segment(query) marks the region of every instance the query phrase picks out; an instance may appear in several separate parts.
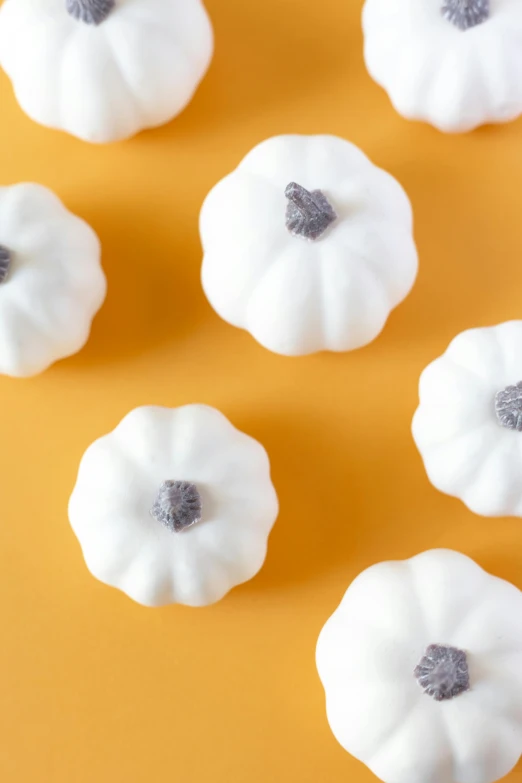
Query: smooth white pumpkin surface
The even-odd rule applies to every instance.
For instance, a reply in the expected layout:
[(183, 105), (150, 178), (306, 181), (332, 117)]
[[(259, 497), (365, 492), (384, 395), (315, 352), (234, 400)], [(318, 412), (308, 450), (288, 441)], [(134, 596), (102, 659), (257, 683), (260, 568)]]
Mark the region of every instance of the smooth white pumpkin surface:
[(420, 380), (420, 403), (413, 420), (413, 436), (423, 459), (430, 481), (441, 491), (459, 498), (474, 512), (486, 516), (522, 516), (522, 434), (515, 426), (522, 427), (522, 391), (504, 392), (509, 387), (515, 387), (522, 379), (522, 321), (511, 321), (497, 326), (464, 331), (453, 340), (445, 353), (425, 368)]
[[(458, 0), (366, 0), (363, 11), (364, 53), (367, 68), (374, 80), (386, 90), (396, 110), (408, 119), (427, 121), (444, 132), (466, 132), (486, 123), (500, 123), (512, 120), (522, 114), (522, 7), (518, 0), (475, 0), (471, 3), (463, 3)], [(470, 26), (463, 30), (454, 20), (466, 15), (466, 6)]]
[[(450, 550), (432, 550), (405, 561), (379, 563), (365, 571), (350, 585), (340, 605), (322, 629), (317, 646), (317, 666), (325, 691), (329, 724), (343, 748), (366, 764), (384, 783), (492, 783), (507, 774), (516, 764), (522, 751), (522, 593), (513, 585), (488, 574), (466, 556)], [(468, 688), (451, 698), (436, 699), (424, 691), (418, 667), (421, 663), (430, 671), (429, 677), (444, 690), (456, 675), (451, 667), (423, 660), (432, 645), (451, 647), (464, 659)]]
[[(200, 230), (204, 253), (202, 276), (204, 290), (213, 308), (225, 321), (250, 332), (261, 345), (282, 355), (303, 355), (325, 350), (346, 351), (368, 344), (381, 332), (392, 309), (404, 299), (413, 286), (417, 271), (417, 255), (412, 233), (412, 213), (409, 200), (397, 181), (375, 165), (353, 144), (333, 136), (288, 136), (273, 137), (254, 148), (233, 173), (216, 185), (205, 200), (200, 217)], [(293, 233), (298, 219), (288, 225), (289, 200), (285, 193), (292, 182), (312, 193), (319, 190), (336, 214), (332, 222), (327, 218), (322, 234), (315, 241)]]
[[(268, 456), (258, 442), (236, 429), (218, 410), (202, 405), (190, 405), (176, 409), (149, 406), (136, 409), (127, 415), (113, 432), (99, 439), (88, 448), (81, 462), (77, 482), (70, 500), (69, 511), (71, 525), (80, 542), (88, 569), (100, 581), (118, 588), (143, 605), (156, 606), (174, 603), (201, 606), (217, 602), (233, 587), (252, 578), (259, 570), (265, 560), (268, 536), (278, 514), (278, 500), (270, 478)], [(151, 513), (165, 481), (191, 482), (199, 492), (202, 509), (201, 519), (180, 532), (174, 532)]]
[(69, 212), (53, 192), (37, 184), (20, 184), (0, 188), (0, 374), (23, 377), (40, 373), (56, 361), (79, 351), (88, 340), (92, 319), (103, 303), (106, 292), (106, 282), (100, 263), (101, 247), (95, 232), (82, 220)]
[[(102, 143), (125, 139), (144, 129), (164, 124), (182, 111), (189, 102), (209, 65), (213, 50), (213, 36), (210, 22), (201, 0), (118, 0), (99, 24), (89, 24), (68, 12), (66, 0), (5, 0), (0, 9), (0, 65), (10, 77), (20, 106), (35, 121), (46, 126), (63, 130), (86, 141)], [(71, 6), (97, 9), (95, 0), (68, 0)], [(111, 7), (111, 0), (97, 0), (98, 7)]]

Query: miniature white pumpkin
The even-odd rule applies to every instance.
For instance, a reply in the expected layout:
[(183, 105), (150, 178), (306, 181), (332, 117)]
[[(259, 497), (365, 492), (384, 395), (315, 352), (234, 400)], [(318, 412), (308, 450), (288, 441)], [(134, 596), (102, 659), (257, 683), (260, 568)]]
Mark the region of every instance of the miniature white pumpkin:
[(52, 192), (37, 184), (19, 184), (0, 188), (0, 374), (23, 377), (40, 373), (57, 360), (76, 353), (83, 347), (89, 336), (92, 319), (103, 303), (106, 292), (106, 282), (100, 263), (100, 243), (95, 233), (84, 221), (70, 213)]
[(155, 606), (173, 603), (201, 606), (218, 601), (233, 587), (252, 578), (260, 569), (265, 559), (268, 537), (278, 512), (277, 496), (271, 482), (267, 454), (259, 443), (236, 429), (219, 411), (203, 405), (191, 405), (180, 408), (142, 407), (130, 412), (113, 432), (92, 444), (81, 461), (77, 482), (70, 501), (69, 514), (72, 527), (80, 542), (88, 568), (98, 580), (120, 589), (142, 605)]
[(475, 513), (485, 516), (522, 516), (522, 321), (512, 321), (493, 327), (468, 330), (455, 338), (444, 354), (425, 369), (420, 380), (420, 403), (413, 420), (413, 435), (424, 462), (430, 481), (441, 491), (461, 499)]
[(42, 125), (66, 131), (86, 141), (102, 143), (125, 139), (144, 129), (165, 124), (185, 108), (208, 67), (213, 52), (213, 37), (210, 21), (200, 0), (4, 0), (0, 13), (0, 64), (11, 79), (20, 105), (31, 118)]
[(380, 333), (391, 310), (409, 293), (417, 273), (417, 256), (412, 234), (411, 204), (400, 185), (390, 175), (373, 165), (356, 146), (333, 136), (287, 136), (271, 138), (252, 150), (235, 171), (215, 186), (202, 207), (200, 226), (204, 255), (202, 274), (203, 287), (212, 306), (224, 320), (251, 333), (266, 348), (284, 355), (303, 355), (323, 350), (344, 351), (366, 345)]
[(363, 12), (363, 26), (365, 38), (364, 54), (368, 70), (373, 79), (387, 91), (396, 110), (407, 118), (429, 122), (444, 132), (464, 132), (486, 123), (508, 122), (522, 114), (522, 6), (519, 0), (407, 0), (366, 0)]
[(432, 550), (404, 562), (383, 562), (364, 571), (350, 586), (341, 603), (320, 634), (317, 649), (317, 666), (326, 694), (328, 720), (335, 737), (346, 750), (369, 767), (384, 783), (490, 783), (506, 775), (516, 764), (522, 751), (522, 592), (512, 585), (485, 572), (469, 558), (449, 550)]

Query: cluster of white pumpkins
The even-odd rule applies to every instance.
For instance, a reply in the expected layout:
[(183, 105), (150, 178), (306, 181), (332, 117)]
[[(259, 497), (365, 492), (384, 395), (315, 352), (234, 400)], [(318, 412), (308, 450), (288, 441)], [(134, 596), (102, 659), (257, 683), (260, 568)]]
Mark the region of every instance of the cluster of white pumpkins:
[[(326, 691), (329, 722), (340, 743), (386, 783), (492, 783), (516, 765), (522, 750), (522, 592), (455, 552), (434, 550), (407, 561), (376, 564), (357, 578), (320, 634), (316, 661)], [(208, 195), (201, 212), (200, 230), (204, 251), (202, 283), (210, 303), (224, 320), (251, 333), (267, 349), (287, 356), (360, 348), (377, 337), (391, 312), (411, 290), (418, 270), (410, 202), (398, 183), (349, 142), (330, 136), (280, 136), (261, 143)], [(91, 573), (148, 607), (176, 602), (199, 607), (216, 601), (260, 570), (279, 507), (265, 450), (211, 407), (192, 405), (174, 409), (139, 407), (85, 452), (68, 512)], [(209, 65), (213, 46), (212, 27), (200, 0), (5, 0), (0, 10), (0, 64), (11, 78), (19, 104), (37, 122), (97, 143), (114, 142), (170, 120), (186, 106)], [(518, 0), (366, 0), (363, 16), (366, 66), (404, 116), (429, 121), (445, 132), (467, 131), (485, 122), (502, 122), (522, 114), (522, 3)], [(423, 373), (413, 432), (431, 481), (440, 490), (460, 498), (478, 515), (522, 515), (522, 321), (462, 333)], [(100, 263), (100, 244), (92, 229), (67, 211), (58, 198), (40, 185), (20, 184), (0, 189), (0, 373), (28, 377), (82, 348), (88, 338), (91, 321), (105, 299), (106, 282)]]

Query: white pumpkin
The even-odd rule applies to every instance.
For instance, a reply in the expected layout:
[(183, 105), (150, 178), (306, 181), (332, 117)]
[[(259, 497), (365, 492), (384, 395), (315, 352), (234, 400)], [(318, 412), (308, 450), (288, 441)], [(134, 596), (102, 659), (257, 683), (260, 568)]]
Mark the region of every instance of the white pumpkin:
[(493, 327), (468, 330), (455, 338), (444, 354), (425, 369), (420, 380), (420, 403), (413, 420), (413, 435), (424, 462), (430, 481), (441, 491), (461, 499), (475, 513), (485, 516), (522, 516), (522, 321), (512, 321)]
[(70, 522), (80, 542), (88, 568), (97, 579), (121, 590), (142, 605), (155, 606), (173, 603), (201, 606), (219, 601), (232, 587), (253, 578), (265, 561), (268, 537), (278, 512), (278, 500), (270, 479), (268, 457), (263, 447), (256, 441), (239, 431), (217, 410), (203, 405), (190, 405), (181, 408), (141, 407), (129, 413), (113, 432), (92, 444), (83, 457), (69, 507)]
[(169, 121), (186, 107), (208, 67), (213, 52), (213, 37), (210, 21), (200, 0), (4, 0), (0, 13), (0, 64), (12, 81), (17, 98), (23, 110), (35, 121), (46, 126), (63, 130), (86, 141), (102, 143), (125, 139), (144, 129), (161, 125)]
[(445, 132), (466, 132), (486, 123), (508, 122), (522, 114), (522, 6), (519, 0), (392, 0), (366, 0), (363, 12), (364, 52), (367, 68), (373, 79), (387, 91), (396, 110), (406, 118), (428, 122)]
[(320, 634), (317, 649), (317, 666), (326, 694), (328, 720), (335, 737), (346, 750), (369, 767), (384, 783), (492, 783), (507, 774), (516, 765), (522, 751), (522, 592), (512, 585), (485, 572), (469, 558), (449, 550), (432, 550), (402, 562), (388, 562), (373, 566), (357, 577)]
[(54, 362), (77, 352), (83, 347), (89, 336), (92, 319), (103, 303), (106, 292), (106, 282), (100, 263), (100, 243), (95, 233), (84, 221), (70, 213), (52, 192), (37, 184), (20, 184), (0, 188), (0, 373), (21, 377), (39, 374)]
[(331, 136), (289, 136), (272, 137), (252, 150), (235, 171), (213, 188), (201, 209), (200, 228), (204, 254), (202, 274), (203, 287), (212, 306), (224, 320), (251, 333), (266, 348), (284, 355), (303, 355), (323, 350), (346, 351), (368, 344), (381, 332), (390, 312), (410, 291), (417, 273), (417, 256), (412, 234), (412, 216), (410, 202), (399, 184), (388, 174), (373, 165), (359, 149), (347, 141)]

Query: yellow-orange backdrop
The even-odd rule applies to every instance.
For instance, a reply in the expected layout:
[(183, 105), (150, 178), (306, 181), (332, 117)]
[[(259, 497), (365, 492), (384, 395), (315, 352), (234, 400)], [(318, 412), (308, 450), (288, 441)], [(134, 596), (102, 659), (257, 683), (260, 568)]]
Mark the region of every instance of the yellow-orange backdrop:
[[(515, 520), (483, 520), (430, 487), (409, 433), (420, 371), (461, 329), (522, 317), (522, 286), (520, 196), (522, 184), (522, 122), (454, 138), (400, 118), (363, 68), (359, 0), (249, 0), (207, 0), (216, 30), (217, 51), (211, 71), (188, 110), (169, 126), (114, 146), (94, 147), (33, 124), (18, 108), (5, 75), (0, 77), (0, 177), (2, 184), (34, 180), (54, 189), (70, 207), (91, 223), (102, 239), (110, 293), (85, 351), (26, 382), (0, 378), (2, 421), (0, 449), (0, 673), (0, 777), (3, 782), (101, 783), (176, 780), (191, 783), (313, 783), (342, 780), (370, 783), (372, 775), (337, 745), (327, 725), (314, 659), (315, 637), (354, 576), (375, 560), (406, 557), (435, 546), (456, 547), (522, 588), (522, 522)], [(421, 267), (415, 291), (392, 316), (382, 336), (371, 346), (351, 354), (288, 359), (269, 354), (245, 334), (221, 322), (207, 304), (199, 284), (198, 210), (207, 191), (261, 139), (283, 132), (332, 132), (354, 141), (403, 183), (413, 202)], [(173, 406), (198, 401), (216, 406), (268, 447), (281, 506), (264, 570), (211, 609), (145, 609), (90, 577), (67, 519), (67, 502), (83, 450), (135, 406), (151, 403)], [(522, 781), (522, 768), (509, 779)]]

